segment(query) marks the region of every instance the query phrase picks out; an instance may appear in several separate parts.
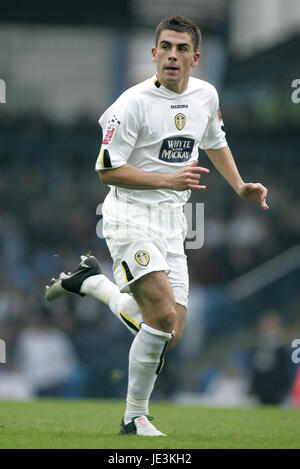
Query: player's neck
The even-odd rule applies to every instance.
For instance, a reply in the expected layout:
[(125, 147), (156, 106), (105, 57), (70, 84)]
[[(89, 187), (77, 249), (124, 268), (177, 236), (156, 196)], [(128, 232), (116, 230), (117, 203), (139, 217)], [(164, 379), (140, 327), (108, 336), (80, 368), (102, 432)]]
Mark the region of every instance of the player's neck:
[(167, 81), (163, 80), (157, 73), (157, 78), (159, 82), (163, 86), (169, 90), (173, 92), (178, 94), (182, 94), (188, 87), (189, 80), (189, 76), (187, 79), (176, 82)]

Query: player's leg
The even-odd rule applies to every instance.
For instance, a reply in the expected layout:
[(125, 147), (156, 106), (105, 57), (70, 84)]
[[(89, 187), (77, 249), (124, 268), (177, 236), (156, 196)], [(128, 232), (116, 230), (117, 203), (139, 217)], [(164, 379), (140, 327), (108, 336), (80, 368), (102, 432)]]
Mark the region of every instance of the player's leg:
[(176, 303), (176, 316), (174, 330), (175, 330), (175, 334), (171, 340), (169, 342), (167, 347), (167, 351), (168, 351), (174, 348), (175, 346), (179, 341), (183, 333), (185, 325), (186, 317), (186, 307), (180, 304)]
[(131, 291), (136, 301), (142, 312), (145, 323), (151, 327), (167, 332), (172, 332), (176, 319), (176, 304), (173, 293), (166, 274), (164, 271), (154, 271), (140, 278), (130, 285)]
[[(183, 246), (184, 233), (182, 229), (182, 219), (178, 219), (177, 237), (173, 232), (168, 241), (168, 248), (165, 252), (161, 249), (168, 268), (162, 267), (159, 271), (155, 271), (140, 278), (130, 285), (133, 294), (143, 315), (146, 325), (142, 325), (142, 329), (135, 338), (130, 351), (129, 362), (129, 378), (125, 416), (121, 426), (121, 431), (126, 429), (134, 431), (138, 424), (138, 419), (132, 416), (137, 415), (142, 417), (148, 413), (149, 400), (158, 374), (163, 367), (165, 351), (173, 348), (180, 339), (184, 329), (188, 299), (189, 282), (187, 262)], [(134, 270), (137, 266), (126, 253), (126, 260), (133, 278), (135, 276)], [(155, 250), (149, 248), (150, 260), (154, 258)], [(155, 344), (151, 344), (149, 338), (152, 334), (155, 338)], [(157, 257), (156, 262), (163, 266), (163, 261)], [(171, 337), (163, 334), (170, 334), (174, 328), (175, 332)]]
[(53, 301), (69, 293), (74, 293), (83, 296), (88, 295), (108, 305), (111, 310), (118, 319), (135, 335), (140, 329), (140, 324), (143, 319), (139, 308), (136, 302), (132, 296), (126, 293), (120, 293), (119, 287), (102, 274), (100, 264), (94, 256), (81, 256), (81, 261), (78, 267), (74, 271), (67, 274), (62, 272), (58, 279), (52, 279), (50, 286), (46, 286), (45, 292), (45, 296), (48, 301)]
[(134, 336), (140, 329), (140, 324), (143, 320), (141, 312), (133, 296), (127, 293), (121, 293), (119, 287), (115, 283), (108, 279), (104, 274), (99, 275), (87, 278), (83, 283), (80, 292), (93, 297), (109, 306), (110, 309), (113, 313), (130, 331)]
[[(135, 335), (140, 329), (140, 324), (143, 320), (142, 314), (136, 301), (133, 296), (126, 293), (121, 293), (118, 286), (101, 273), (101, 268), (95, 257), (91, 256), (82, 256), (81, 262), (74, 272), (68, 274), (62, 273), (60, 279), (53, 279), (50, 287), (46, 286), (46, 297), (48, 301), (53, 301), (69, 293), (76, 293), (82, 296), (88, 295), (108, 305), (111, 310), (118, 319)], [(176, 336), (172, 339), (168, 345), (168, 350), (174, 347), (180, 338), (184, 327), (185, 313), (185, 309), (183, 306), (176, 304)]]
[(168, 345), (167, 350), (171, 350), (176, 345), (180, 339), (184, 330), (185, 324), (188, 301), (189, 281), (187, 259), (183, 247), (182, 238), (180, 237), (169, 239), (169, 249), (167, 260), (170, 270), (168, 276), (168, 280), (172, 288), (176, 303), (176, 323), (174, 328), (176, 332), (175, 335)]
[[(121, 433), (128, 433), (138, 431), (139, 419), (149, 424), (147, 420), (149, 401), (156, 379), (162, 368), (164, 361), (164, 356), (169, 342), (173, 340), (174, 328), (178, 324), (180, 336), (183, 330), (185, 313), (183, 307), (177, 306), (172, 290), (165, 272), (161, 271), (147, 274), (131, 284), (131, 290), (139, 306), (144, 318), (140, 331), (133, 341), (129, 356), (129, 376), (125, 415), (121, 425)], [(161, 435), (154, 427), (154, 435)], [(179, 311), (180, 317), (177, 321), (177, 311)]]
[[(163, 272), (155, 272), (144, 277), (131, 286), (134, 297), (134, 301), (138, 304), (139, 312), (142, 304), (143, 320), (153, 327), (158, 329), (165, 330), (163, 322), (167, 324), (168, 333), (170, 329), (170, 312), (174, 317), (174, 307), (175, 309), (175, 316), (172, 328), (175, 332), (172, 338), (168, 343), (167, 350), (173, 349), (180, 339), (184, 331), (186, 316), (186, 307), (178, 303), (174, 299), (173, 291), (169, 287), (169, 283), (166, 274)], [(156, 298), (157, 289), (162, 286), (162, 283), (167, 283), (166, 290), (170, 296), (161, 298), (160, 293)], [(155, 310), (156, 307), (155, 302), (159, 302), (159, 306), (164, 313), (162, 319), (159, 314), (153, 318), (153, 309)], [(147, 289), (147, 295), (149, 295), (150, 301), (145, 294), (142, 288), (137, 288), (137, 285), (144, 283), (145, 281), (149, 289)], [(172, 304), (172, 310), (168, 307)]]

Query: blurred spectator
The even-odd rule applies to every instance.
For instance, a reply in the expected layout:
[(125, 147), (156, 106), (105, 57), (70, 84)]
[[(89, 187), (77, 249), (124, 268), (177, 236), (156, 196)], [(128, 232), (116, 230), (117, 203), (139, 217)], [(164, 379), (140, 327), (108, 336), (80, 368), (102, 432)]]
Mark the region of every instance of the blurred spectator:
[(16, 371), (12, 369), (6, 364), (5, 367), (3, 366), (0, 371), (0, 399), (13, 400), (25, 400), (33, 398), (34, 394), (33, 390), (30, 385), (22, 375)]
[(23, 329), (16, 341), (15, 367), (18, 371), (32, 389), (35, 396), (62, 396), (62, 391), (63, 387), (70, 377), (73, 370), (77, 362), (72, 344), (66, 335), (61, 331), (50, 325), (49, 319), (42, 315), (31, 316), (31, 324)]
[(240, 207), (237, 212), (228, 224), (227, 233), (227, 241), (229, 245), (233, 245), (239, 248), (245, 246), (251, 247), (258, 245), (262, 242), (267, 239), (268, 233), (265, 224), (265, 220), (260, 217), (254, 215), (250, 209), (251, 205), (245, 205), (247, 206)]
[(86, 374), (86, 392), (89, 397), (119, 398), (123, 397), (124, 389), (126, 389), (128, 363), (127, 356), (132, 339), (131, 335), (126, 328), (122, 328), (114, 316), (103, 307), (100, 306), (99, 317), (91, 321), (86, 321), (77, 332), (74, 341), (80, 362)]
[(276, 311), (268, 311), (263, 314), (258, 323), (258, 333), (256, 346), (254, 347), (252, 359), (251, 379), (250, 392), (256, 396), (262, 404), (278, 404), (282, 403), (286, 396), (289, 389), (289, 371), (290, 361), (287, 348), (284, 341), (283, 333), (280, 316)]
[(201, 402), (206, 405), (217, 406), (241, 406), (254, 404), (254, 400), (247, 394), (248, 384), (248, 378), (244, 371), (233, 363), (230, 363), (218, 373), (213, 381), (202, 397)]
[(247, 374), (243, 368), (237, 365), (233, 360), (217, 369), (210, 369), (203, 372), (201, 378), (201, 389), (196, 392), (182, 390), (174, 394), (174, 401), (182, 404), (191, 405), (195, 405), (220, 407), (251, 406), (257, 404), (256, 399), (248, 394), (249, 378)]

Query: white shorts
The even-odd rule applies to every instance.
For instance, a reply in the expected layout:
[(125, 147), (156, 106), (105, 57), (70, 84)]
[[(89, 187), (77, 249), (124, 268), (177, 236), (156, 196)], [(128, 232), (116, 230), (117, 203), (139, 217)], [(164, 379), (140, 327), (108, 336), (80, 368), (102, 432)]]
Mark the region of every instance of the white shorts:
[(187, 308), (189, 283), (187, 262), (183, 244), (187, 233), (187, 222), (182, 207), (176, 208), (165, 207), (161, 204), (152, 205), (140, 203), (131, 203), (123, 199), (117, 198), (111, 189), (104, 202), (102, 211), (103, 215), (103, 231), (113, 262), (113, 269), (115, 280), (122, 293), (130, 292), (130, 284), (148, 273), (156, 271), (166, 271), (176, 302)]

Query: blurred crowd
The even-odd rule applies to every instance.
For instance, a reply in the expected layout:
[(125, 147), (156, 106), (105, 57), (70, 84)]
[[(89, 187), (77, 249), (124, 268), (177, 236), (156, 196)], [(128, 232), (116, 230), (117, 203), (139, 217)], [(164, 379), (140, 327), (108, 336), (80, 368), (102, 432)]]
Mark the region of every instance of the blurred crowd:
[[(105, 274), (112, 278), (110, 257), (104, 240), (96, 235), (96, 226), (99, 219), (96, 209), (109, 190), (99, 180), (94, 168), (101, 141), (101, 133), (98, 124), (83, 116), (72, 124), (55, 125), (39, 114), (3, 120), (0, 126), (0, 336), (6, 343), (6, 366), (0, 365), (0, 398), (9, 396), (19, 398), (38, 396), (83, 397), (124, 397), (126, 389), (127, 358), (132, 336), (119, 323), (104, 305), (90, 298), (80, 299), (72, 295), (52, 304), (46, 304), (42, 293), (46, 283), (64, 269), (72, 270), (78, 263), (80, 254), (91, 252), (102, 261)], [(210, 173), (206, 193), (191, 200), (205, 203), (205, 239), (203, 249), (187, 251), (193, 297), (197, 299), (203, 289), (215, 289), (214, 299), (224, 285), (294, 245), (298, 243), (300, 231), (296, 193), (298, 186), (297, 175), (290, 170), (288, 185), (285, 179), (283, 165), (259, 165), (242, 155), (237, 155), (237, 161), (243, 176), (258, 179), (270, 188), (269, 204), (271, 209), (267, 214), (252, 204), (243, 203), (215, 171)], [(180, 390), (178, 363), (183, 364), (187, 357), (183, 346), (171, 355), (157, 393), (157, 397), (166, 397)], [(291, 383), (289, 373), (277, 402), (285, 397)], [(204, 324), (210, 319), (197, 313), (197, 300), (194, 305), (198, 323), (200, 315)], [(199, 158), (202, 166), (210, 165), (202, 152)], [(226, 372), (227, 376), (236, 376), (236, 371), (229, 367)], [(252, 391), (260, 384), (257, 376), (252, 382)], [(281, 357), (287, 367), (286, 350)], [(252, 363), (260, 363), (259, 352)]]

